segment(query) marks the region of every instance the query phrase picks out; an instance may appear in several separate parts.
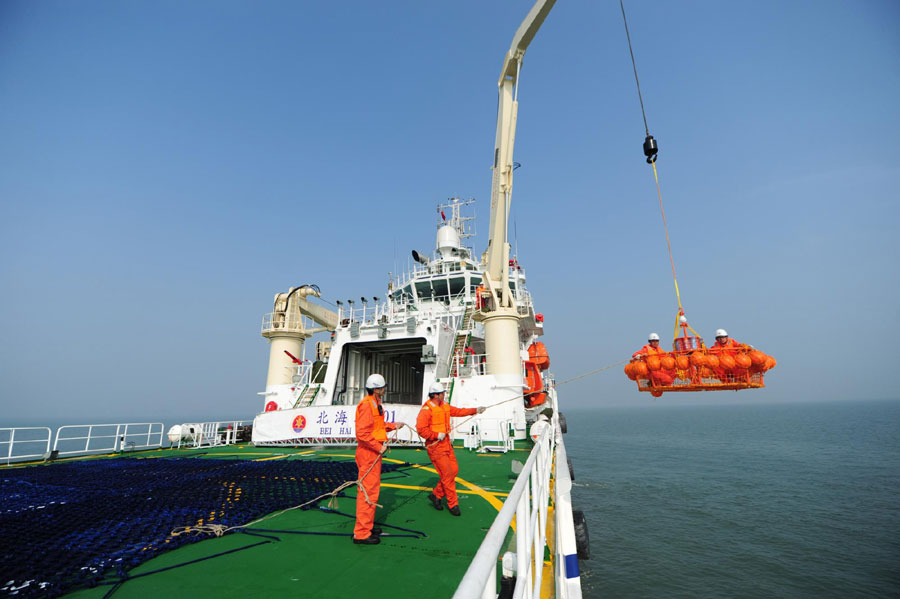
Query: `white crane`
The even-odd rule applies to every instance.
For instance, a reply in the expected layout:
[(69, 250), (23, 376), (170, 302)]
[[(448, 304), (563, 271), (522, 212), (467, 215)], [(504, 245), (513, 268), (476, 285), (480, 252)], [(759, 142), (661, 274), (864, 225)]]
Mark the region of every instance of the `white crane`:
[(490, 225), (488, 246), (482, 259), (484, 270), (484, 283), (492, 298), (486, 309), (475, 317), (484, 322), (488, 374), (513, 375), (521, 373), (521, 363), (518, 351), (518, 325), (519, 315), (509, 288), (509, 260), (508, 225), (513, 177), (513, 152), (518, 111), (517, 86), (525, 51), (557, 0), (538, 0), (519, 27), (504, 60), (498, 84), (499, 91), (497, 127), (494, 151)]
[[(335, 330), (338, 324), (338, 314), (309, 301), (308, 296), (321, 297), (320, 291), (316, 285), (303, 285), (290, 289), (288, 293), (275, 294), (273, 312), (263, 318), (262, 335), (269, 340), (270, 353), (265, 396), (267, 401), (274, 401), (279, 408), (290, 407), (295, 399), (292, 394), (295, 359), (302, 358), (305, 341), (316, 333)], [(322, 326), (308, 329), (304, 323), (305, 316)]]

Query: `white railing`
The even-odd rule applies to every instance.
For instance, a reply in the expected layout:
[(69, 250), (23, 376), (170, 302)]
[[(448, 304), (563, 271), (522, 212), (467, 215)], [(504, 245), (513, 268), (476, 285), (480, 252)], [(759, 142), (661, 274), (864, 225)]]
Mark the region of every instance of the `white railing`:
[(497, 517), (489, 530), (453, 596), (454, 599), (495, 598), (497, 594), (497, 565), (512, 518), (516, 516), (516, 548), (515, 561), (516, 583), (513, 595), (514, 599), (525, 597), (536, 599), (540, 597), (544, 549), (546, 542), (547, 518), (550, 490), (550, 476), (558, 427), (555, 414), (552, 427), (545, 428), (540, 436)]
[(487, 354), (477, 354), (462, 352), (464, 353), (456, 352), (453, 357), (450, 376), (455, 377), (467, 377), (486, 374), (487, 360), (486, 362)]
[(466, 431), (461, 431), (464, 436), (464, 447), (481, 453), (488, 452), (499, 452), (506, 453), (515, 449), (515, 433), (513, 420), (507, 419), (497, 419), (482, 418), (469, 423)]
[(301, 359), (302, 364), (295, 364), (293, 367), (292, 381), (296, 388), (309, 384), (312, 367), (312, 364), (309, 360)]
[(367, 326), (374, 325), (405, 324), (412, 311), (419, 316), (439, 317), (447, 324), (452, 319), (459, 319), (462, 314), (453, 314), (453, 309), (465, 304), (467, 297), (464, 290), (456, 295), (440, 295), (420, 297), (418, 301), (404, 298), (399, 301), (390, 300), (373, 303), (365, 303), (359, 308), (357, 303), (338, 306), (338, 327), (347, 328), (354, 322)]
[[(25, 460), (43, 457), (49, 453), (52, 435), (50, 427), (16, 427), (14, 428), (0, 428), (0, 456), (5, 454), (5, 458), (1, 457), (0, 459), (5, 459), (7, 465), (14, 461)], [(36, 453), (37, 448), (43, 449)]]
[(123, 424), (102, 424), (68, 425), (58, 428), (52, 449), (60, 456), (67, 455), (147, 449), (161, 447), (163, 438), (163, 423), (125, 423)]
[(412, 305), (412, 301), (408, 304), (404, 302), (398, 303), (391, 301), (383, 301), (371, 304), (365, 303), (359, 309), (354, 305), (338, 307), (338, 326), (345, 328), (349, 326), (351, 322), (357, 322), (361, 324), (398, 324), (405, 323), (408, 314), (406, 309), (407, 305)]
[(195, 427), (195, 431), (192, 435), (183, 433), (177, 444), (177, 448), (188, 448), (211, 447), (235, 444), (239, 441), (239, 429), (248, 426), (253, 422), (249, 421), (221, 421), (186, 424), (181, 424), (182, 428), (187, 427)]
[(273, 331), (288, 332), (304, 332), (308, 327), (305, 326), (304, 318), (293, 314), (289, 315), (284, 312), (274, 312), (264, 314), (261, 329), (262, 334)]

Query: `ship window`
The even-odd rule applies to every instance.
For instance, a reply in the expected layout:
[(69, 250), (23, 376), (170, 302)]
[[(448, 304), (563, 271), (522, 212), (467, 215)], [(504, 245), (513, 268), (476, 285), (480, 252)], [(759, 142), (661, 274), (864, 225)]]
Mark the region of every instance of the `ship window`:
[(435, 296), (443, 298), (448, 295), (448, 287), (446, 279), (437, 279), (432, 282), (435, 292)]
[[(432, 293), (432, 287), (429, 282), (417, 282), (416, 285), (416, 291), (419, 298), (422, 299), (422, 298), (427, 299), (431, 297)], [(437, 293), (435, 290), (435, 294)]]
[(459, 295), (463, 290), (465, 286), (465, 278), (460, 276), (454, 277), (449, 280), (450, 294), (453, 296)]

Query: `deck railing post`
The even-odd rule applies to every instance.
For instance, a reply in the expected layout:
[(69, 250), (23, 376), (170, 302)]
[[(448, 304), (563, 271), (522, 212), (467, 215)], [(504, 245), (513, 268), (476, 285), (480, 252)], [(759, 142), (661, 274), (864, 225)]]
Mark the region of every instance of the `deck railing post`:
[(16, 429), (12, 428), (10, 435), (10, 442), (8, 450), (7, 464), (8, 466), (10, 462), (15, 439), (15, 435)]
[(518, 502), (516, 514), (516, 555), (517, 561), (516, 574), (517, 578), (516, 587), (525, 584), (525, 574), (527, 571), (528, 550), (527, 531), (526, 533), (528, 519), (527, 510), (527, 486)]

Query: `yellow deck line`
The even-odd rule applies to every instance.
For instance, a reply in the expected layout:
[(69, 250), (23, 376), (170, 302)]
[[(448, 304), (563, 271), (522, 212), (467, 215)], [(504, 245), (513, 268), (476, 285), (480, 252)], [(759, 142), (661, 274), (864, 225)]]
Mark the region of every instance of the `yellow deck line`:
[[(387, 487), (403, 489), (414, 490), (431, 491), (432, 487), (427, 487), (389, 483), (382, 482), (381, 487)], [(499, 497), (505, 497), (509, 495), (506, 493), (484, 491), (488, 494)], [(458, 489), (457, 494), (478, 494), (477, 492), (473, 491)]]
[(550, 560), (543, 561), (543, 568), (541, 590), (541, 599), (547, 599), (554, 597), (555, 593), (555, 575), (553, 563), (555, 560), (555, 538), (554, 507), (548, 505), (547, 517), (546, 544), (549, 550)]
[[(485, 500), (499, 512), (502, 509), (503, 503), (490, 493), (478, 486), (457, 476), (455, 481), (470, 490), (474, 494), (479, 496)], [(413, 468), (417, 468), (437, 474), (437, 470), (418, 464), (410, 464)], [(402, 460), (397, 460), (385, 457), (381, 458), (385, 461), (401, 464), (408, 463)], [(350, 457), (355, 458), (355, 455), (341, 454), (326, 454), (335, 457)]]
[(296, 454), (281, 454), (283, 455), (278, 455), (271, 457), (257, 459), (251, 460), (254, 461), (265, 461), (283, 459), (289, 457)]
[[(552, 599), (555, 595), (555, 568), (554, 564), (556, 560), (555, 550), (556, 536), (555, 516), (554, 515), (555, 506), (553, 502), (555, 495), (555, 488), (556, 480), (552, 475), (549, 482), (549, 493), (550, 505), (548, 506), (546, 528), (545, 532), (546, 544), (548, 548), (550, 559), (544, 562), (542, 576), (541, 595), (541, 599)], [(556, 461), (556, 455), (554, 451), (554, 456), (551, 465), (551, 473), (555, 473)]]

